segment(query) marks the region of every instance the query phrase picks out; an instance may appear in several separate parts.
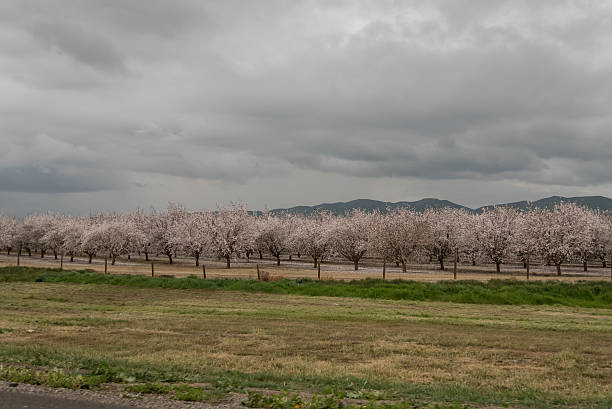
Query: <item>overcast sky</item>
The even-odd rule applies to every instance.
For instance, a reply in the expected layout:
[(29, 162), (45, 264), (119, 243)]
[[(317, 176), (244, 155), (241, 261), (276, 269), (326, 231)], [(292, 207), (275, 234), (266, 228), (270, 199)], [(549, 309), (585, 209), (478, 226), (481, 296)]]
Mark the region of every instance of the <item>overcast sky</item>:
[(612, 1), (505, 1), (477, 0), (419, 1), (338, 1), (64, 0), (1, 0), (0, 5), (0, 208), (11, 215), (44, 210), (86, 213), (92, 210), (127, 210), (178, 201), (192, 208), (209, 208), (232, 201), (246, 201), (250, 208), (272, 208), (365, 198), (393, 201), (437, 197), (472, 206), (557, 195), (612, 195)]

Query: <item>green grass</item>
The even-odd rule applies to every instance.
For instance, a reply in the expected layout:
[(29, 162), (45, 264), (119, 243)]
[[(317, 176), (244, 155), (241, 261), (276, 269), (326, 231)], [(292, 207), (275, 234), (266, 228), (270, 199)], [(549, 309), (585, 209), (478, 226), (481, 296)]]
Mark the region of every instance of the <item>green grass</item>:
[(242, 402), (243, 406), (250, 408), (275, 409), (466, 409), (470, 406), (459, 403), (450, 403), (441, 404), (439, 403), (427, 404), (410, 399), (406, 399), (398, 402), (379, 402), (375, 399), (371, 399), (366, 403), (357, 404), (353, 403), (346, 404), (344, 399), (352, 397), (345, 394), (329, 392), (323, 395), (314, 395), (308, 400), (303, 399), (299, 394), (295, 394), (286, 393), (265, 395), (261, 393), (248, 391), (246, 400)]
[(2, 267), (0, 271), (0, 282), (44, 282), (59, 283), (104, 284), (144, 288), (165, 288), (239, 291), (291, 295), (346, 297), (373, 299), (456, 302), (463, 303), (505, 305), (559, 305), (596, 308), (612, 308), (612, 282), (602, 281), (597, 282), (587, 281), (568, 283), (553, 280), (528, 282), (512, 280), (492, 280), (485, 283), (477, 281), (443, 281), (432, 283), (400, 280), (386, 281), (375, 279), (357, 280), (349, 282), (337, 281), (319, 281), (307, 279), (285, 280), (270, 282), (234, 279), (215, 279), (205, 280), (193, 276), (185, 278), (156, 278), (144, 276), (99, 274), (88, 270), (74, 271), (26, 267)]

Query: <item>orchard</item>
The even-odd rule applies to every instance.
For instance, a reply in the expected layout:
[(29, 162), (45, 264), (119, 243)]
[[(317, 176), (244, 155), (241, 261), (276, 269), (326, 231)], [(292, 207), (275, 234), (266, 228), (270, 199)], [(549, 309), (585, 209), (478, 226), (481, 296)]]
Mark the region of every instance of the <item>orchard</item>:
[(535, 209), (520, 211), (507, 207), (495, 207), (478, 214), (452, 208), (430, 209), (422, 213), (406, 209), (389, 210), (384, 213), (355, 210), (341, 216), (319, 211), (310, 215), (259, 213), (249, 212), (244, 204), (235, 204), (210, 211), (191, 211), (178, 204), (171, 204), (163, 211), (151, 210), (126, 213), (100, 213), (82, 217), (46, 213), (26, 216), (21, 220), (0, 215), (0, 246), (6, 253), (41, 257), (69, 257), (70, 262), (77, 256), (85, 257), (90, 264), (94, 257), (104, 258), (112, 265), (119, 259), (140, 255), (148, 262), (152, 256), (164, 257), (170, 265), (179, 257), (190, 258), (195, 266), (199, 266), (203, 258), (222, 260), (229, 269), (233, 260), (269, 257), (279, 266), (283, 260), (295, 258), (309, 261), (315, 269), (322, 261), (333, 260), (337, 263), (350, 263), (356, 271), (364, 259), (375, 260), (384, 267), (391, 262), (406, 272), (408, 263), (423, 260), (438, 264), (440, 270), (447, 270), (450, 261), (455, 271), (458, 261), (472, 265), (491, 264), (498, 274), (505, 263), (520, 262), (528, 273), (530, 266), (537, 264), (554, 266), (557, 274), (561, 276), (563, 266), (569, 263), (579, 263), (587, 271), (588, 262), (598, 262), (605, 268), (612, 253), (612, 216), (572, 204), (562, 203), (551, 209)]

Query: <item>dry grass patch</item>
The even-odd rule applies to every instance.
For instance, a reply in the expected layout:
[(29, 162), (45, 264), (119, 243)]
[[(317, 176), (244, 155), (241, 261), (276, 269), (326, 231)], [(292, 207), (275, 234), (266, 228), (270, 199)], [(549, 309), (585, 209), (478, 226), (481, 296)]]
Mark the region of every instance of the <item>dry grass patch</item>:
[(442, 303), (379, 301), (346, 298), (339, 299), (228, 292), (208, 292), (193, 290), (143, 289), (111, 286), (34, 283), (9, 283), (0, 288), (0, 328), (9, 329), (0, 333), (0, 340), (5, 347), (38, 345), (60, 351), (82, 353), (87, 351), (136, 363), (179, 367), (194, 373), (223, 370), (247, 373), (267, 373), (282, 379), (349, 376), (374, 382), (453, 385), (473, 390), (500, 390), (511, 395), (526, 390), (541, 394), (581, 400), (612, 395), (612, 310), (544, 306), (500, 306)]

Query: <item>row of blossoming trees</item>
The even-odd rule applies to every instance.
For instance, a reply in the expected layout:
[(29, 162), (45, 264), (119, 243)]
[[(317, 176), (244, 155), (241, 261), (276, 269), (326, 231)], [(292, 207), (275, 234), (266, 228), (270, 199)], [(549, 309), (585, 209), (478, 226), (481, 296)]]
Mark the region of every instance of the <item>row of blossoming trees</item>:
[(192, 257), (197, 267), (201, 257), (215, 257), (225, 260), (228, 269), (233, 258), (249, 258), (256, 254), (261, 258), (265, 254), (273, 256), (280, 265), (281, 256), (309, 256), (315, 267), (322, 260), (334, 257), (348, 260), (358, 269), (359, 262), (367, 256), (398, 264), (405, 273), (407, 262), (425, 259), (436, 260), (443, 271), (445, 259), (460, 260), (475, 265), (486, 260), (495, 264), (498, 272), (504, 262), (521, 260), (525, 265), (536, 258), (541, 262), (556, 266), (559, 275), (563, 264), (571, 261), (583, 263), (586, 271), (588, 260), (599, 260), (605, 268), (607, 258), (612, 252), (612, 217), (572, 204), (559, 204), (553, 210), (537, 209), (521, 212), (505, 207), (497, 207), (479, 214), (451, 208), (433, 209), (421, 213), (405, 209), (390, 210), (384, 214), (357, 210), (343, 216), (334, 216), (323, 211), (309, 216), (293, 215), (251, 214), (240, 204), (219, 208), (215, 211), (190, 211), (179, 205), (172, 204), (165, 211), (101, 214), (80, 217), (48, 214), (30, 215), (21, 220), (0, 215), (0, 246), (8, 252), (39, 252), (42, 258), (47, 253), (66, 255), (72, 260), (79, 255), (88, 257), (90, 264), (94, 256), (109, 258), (114, 265), (116, 258), (139, 254), (148, 260), (151, 255), (165, 255), (171, 264), (176, 256)]

